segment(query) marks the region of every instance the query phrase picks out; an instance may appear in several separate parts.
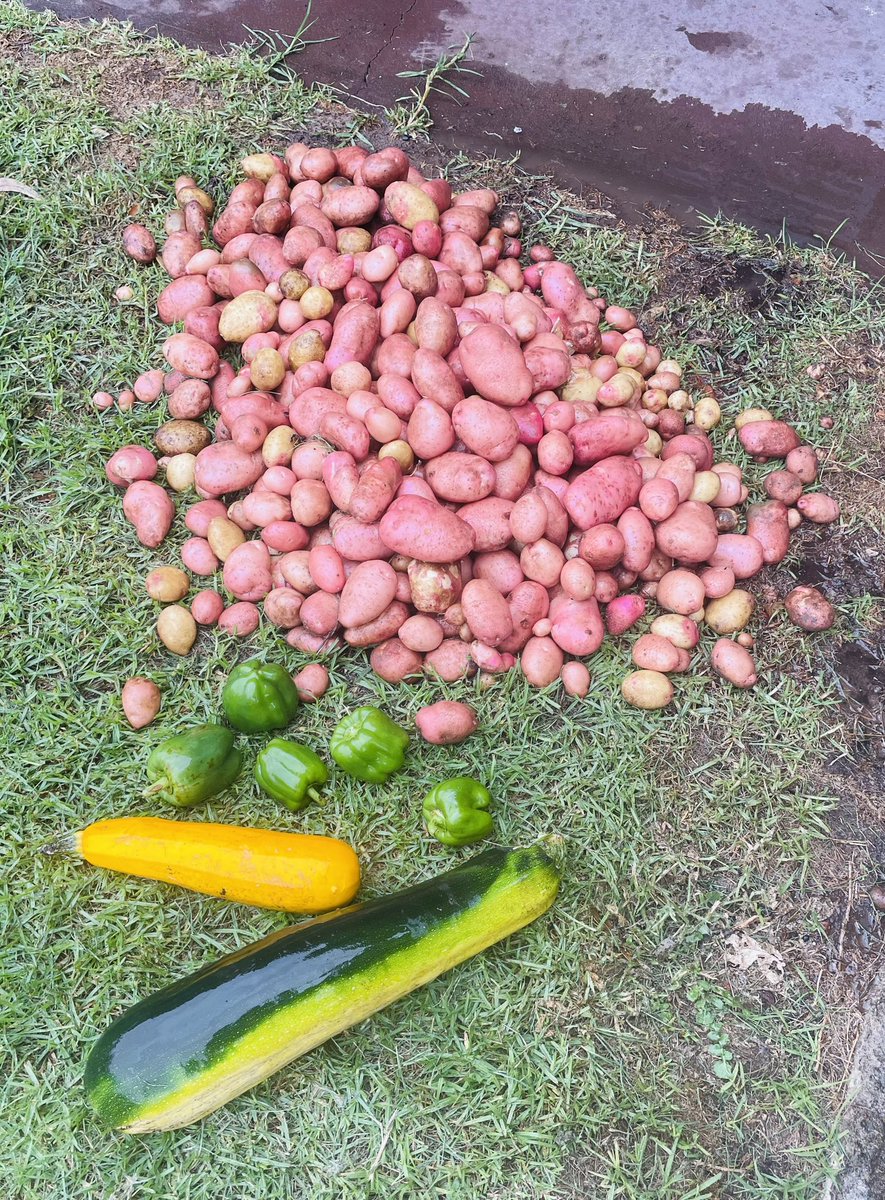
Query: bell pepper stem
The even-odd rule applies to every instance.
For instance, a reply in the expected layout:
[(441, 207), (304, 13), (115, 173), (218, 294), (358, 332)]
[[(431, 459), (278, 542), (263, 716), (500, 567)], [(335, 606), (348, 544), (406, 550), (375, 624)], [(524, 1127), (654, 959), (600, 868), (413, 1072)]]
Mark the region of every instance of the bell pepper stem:
[(153, 784), (153, 785), (142, 791), (141, 796), (144, 798), (157, 794), (167, 788), (168, 785), (166, 780), (160, 780)]
[(310, 797), (313, 802), (321, 805), (326, 802), (326, 797), (318, 789), (309, 786), (306, 790), (306, 794)]

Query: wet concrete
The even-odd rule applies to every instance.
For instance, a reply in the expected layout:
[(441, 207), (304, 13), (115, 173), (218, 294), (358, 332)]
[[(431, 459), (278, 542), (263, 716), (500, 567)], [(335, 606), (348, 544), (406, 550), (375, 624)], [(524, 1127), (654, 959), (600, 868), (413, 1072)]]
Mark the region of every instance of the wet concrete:
[[(314, 0), (311, 36), (336, 39), (308, 47), (294, 62), (304, 77), (333, 84), (368, 104), (388, 105), (412, 86), (396, 72), (430, 66), (442, 50), (474, 34), (471, 66), (483, 74), (460, 77), (471, 98), (462, 106), (434, 97), (434, 137), (452, 146), (510, 156), (517, 149), (526, 169), (553, 174), (566, 185), (594, 187), (610, 196), (627, 216), (649, 205), (667, 208), (688, 223), (718, 210), (772, 233), (784, 226), (796, 240), (830, 239), (875, 274), (885, 269), (885, 220), (885, 2), (881, 0), (758, 0), (739, 6), (731, 0), (680, 0), (668, 6), (648, 0), (604, 7), (573, 0), (527, 6), (507, 0), (362, 0)], [(112, 16), (211, 48), (244, 39), (244, 26), (292, 34), (303, 19), (304, 4), (293, 0), (58, 0), (49, 6), (65, 16)]]

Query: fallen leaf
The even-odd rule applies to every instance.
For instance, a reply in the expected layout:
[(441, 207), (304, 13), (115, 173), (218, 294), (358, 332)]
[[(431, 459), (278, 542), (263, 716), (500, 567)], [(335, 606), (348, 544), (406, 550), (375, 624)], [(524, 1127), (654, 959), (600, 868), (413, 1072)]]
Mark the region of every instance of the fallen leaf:
[(772, 986), (782, 983), (785, 969), (782, 956), (774, 948), (765, 946), (744, 932), (740, 931), (732, 934), (724, 940), (726, 964), (744, 972), (754, 967), (761, 971), (766, 982)]
[(12, 192), (19, 193), (35, 200), (41, 200), (40, 194), (35, 190), (27, 185), (20, 182), (9, 177), (0, 177), (0, 192)]

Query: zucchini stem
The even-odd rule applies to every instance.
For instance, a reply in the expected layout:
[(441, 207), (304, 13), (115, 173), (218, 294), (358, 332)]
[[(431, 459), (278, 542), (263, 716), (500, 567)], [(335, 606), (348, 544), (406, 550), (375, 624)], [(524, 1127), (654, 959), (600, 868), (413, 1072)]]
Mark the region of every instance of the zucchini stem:
[(79, 836), (75, 833), (69, 833), (60, 836), (51, 842), (44, 845), (40, 848), (40, 852), (48, 856), (53, 856), (61, 854), (77, 854), (77, 838)]

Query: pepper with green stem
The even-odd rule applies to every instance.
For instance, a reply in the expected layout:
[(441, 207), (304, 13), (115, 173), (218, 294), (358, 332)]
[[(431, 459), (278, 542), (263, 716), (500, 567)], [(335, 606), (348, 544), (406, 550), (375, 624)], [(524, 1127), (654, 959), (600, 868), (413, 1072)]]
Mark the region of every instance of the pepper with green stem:
[(493, 827), (492, 817), (489, 811), (491, 796), (487, 788), (476, 780), (468, 777), (456, 777), (438, 783), (428, 792), (423, 803), (423, 817), (429, 833), (442, 844), (453, 847), (460, 847), (480, 840), (490, 835)]
[(290, 674), (283, 666), (252, 659), (237, 666), (230, 674), (222, 693), (222, 703), (228, 722), (237, 729), (249, 734), (284, 728), (291, 723), (300, 705), (298, 692)]
[(308, 805), (311, 800), (322, 804), (322, 798), (318, 790), (328, 781), (328, 771), (321, 759), (306, 746), (280, 738), (274, 738), (258, 754), (254, 770), (256, 781), (264, 793), (281, 802), (292, 811), (298, 811)]
[(155, 748), (148, 759), (147, 774), (152, 784), (143, 795), (158, 795), (163, 799), (179, 807), (188, 807), (210, 798), (226, 789), (239, 776), (242, 765), (242, 754), (235, 744), (235, 736), (229, 728), (215, 724), (203, 724), (168, 739)]
[(340, 768), (353, 777), (371, 783), (383, 783), (393, 773), (403, 767), (409, 734), (378, 708), (371, 706), (361, 706), (340, 721), (331, 735), (330, 753)]

